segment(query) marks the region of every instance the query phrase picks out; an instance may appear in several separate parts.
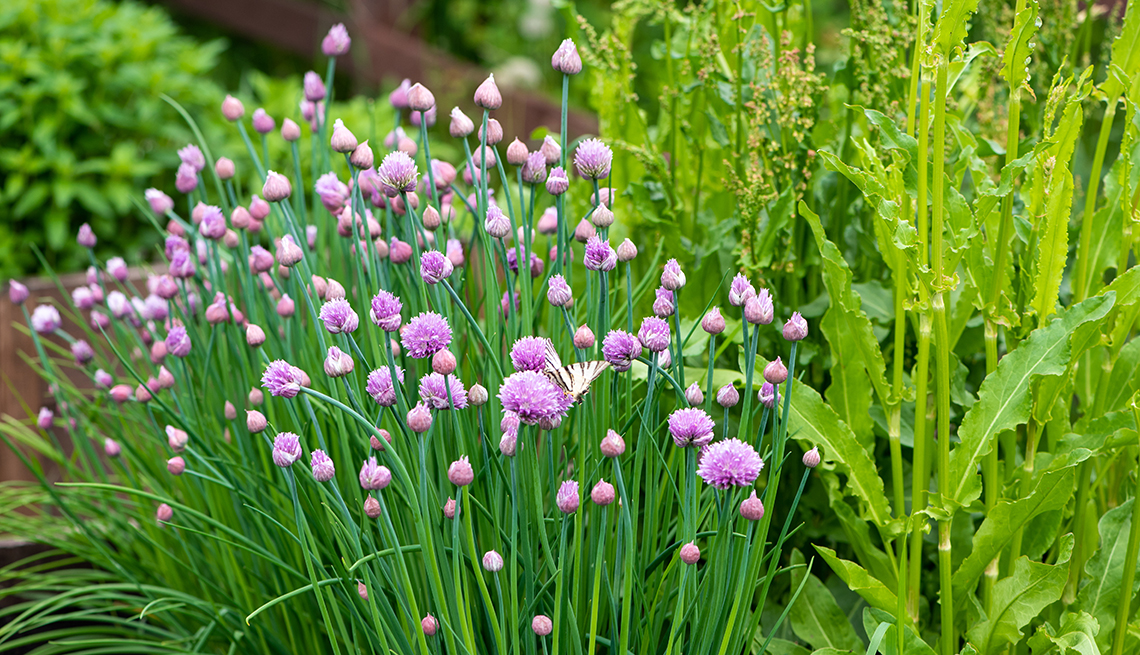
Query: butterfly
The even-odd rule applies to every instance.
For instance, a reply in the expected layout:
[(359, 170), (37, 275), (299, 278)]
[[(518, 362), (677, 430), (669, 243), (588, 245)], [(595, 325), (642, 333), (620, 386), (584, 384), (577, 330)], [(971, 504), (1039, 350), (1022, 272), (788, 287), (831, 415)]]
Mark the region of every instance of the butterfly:
[(564, 366), (550, 339), (546, 339), (545, 365), (544, 374), (556, 385), (573, 398), (575, 402), (579, 401), (590, 389), (591, 384), (609, 368), (610, 364), (605, 361), (592, 361), (575, 363)]

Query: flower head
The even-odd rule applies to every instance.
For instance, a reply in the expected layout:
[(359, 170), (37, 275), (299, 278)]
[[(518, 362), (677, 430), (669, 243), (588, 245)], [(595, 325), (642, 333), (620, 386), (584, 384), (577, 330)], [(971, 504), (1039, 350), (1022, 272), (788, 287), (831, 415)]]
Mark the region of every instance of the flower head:
[(451, 276), (454, 270), (454, 266), (444, 253), (436, 250), (424, 252), (421, 258), (421, 276), (424, 282), (430, 285), (435, 285)]
[(618, 260), (621, 262), (629, 262), (636, 258), (638, 251), (635, 244), (630, 239), (626, 238), (618, 247), (617, 250)]
[(484, 227), (488, 235), (495, 238), (507, 238), (511, 233), (511, 227), (509, 219), (497, 205), (491, 205), (487, 210), (484, 223)]
[(386, 155), (377, 170), (377, 176), (381, 190), (385, 195), (391, 198), (397, 197), (402, 193), (409, 193), (414, 191), (418, 177), (418, 169), (413, 159), (407, 154), (402, 151), (397, 150)]
[(639, 343), (652, 352), (658, 353), (665, 350), (669, 347), (670, 337), (670, 330), (668, 322), (661, 318), (657, 317), (646, 317), (642, 321), (638, 334)]
[(314, 185), (314, 189), (320, 198), (323, 206), (331, 213), (339, 215), (343, 210), (351, 197), (347, 185), (340, 181), (334, 172), (329, 172), (320, 176)]
[(454, 138), (465, 138), (474, 132), (475, 126), (473, 121), (456, 106), (450, 113), (451, 121), (449, 125), (449, 133)]
[(655, 290), (655, 300), (653, 304), (653, 309), (654, 315), (660, 318), (665, 318), (673, 315), (675, 311), (675, 301), (673, 291), (663, 288), (659, 288)]
[(184, 326), (179, 325), (172, 328), (165, 339), (165, 343), (168, 353), (181, 358), (189, 355), (192, 346), (190, 338)]
[(806, 321), (799, 312), (793, 312), (791, 317), (784, 326), (782, 332), (785, 339), (789, 341), (799, 341), (806, 337), (808, 333), (808, 325)]
[[(385, 366), (372, 371), (367, 377), (366, 392), (381, 406), (390, 407), (396, 404), (397, 398), (396, 390), (393, 385), (392, 368)], [(396, 367), (395, 372), (398, 383), (402, 384), (404, 380), (404, 372), (402, 368)]]
[(371, 306), (370, 315), (373, 322), (387, 332), (395, 332), (399, 330), (402, 322), (401, 316), (402, 304), (399, 298), (386, 290), (381, 290), (371, 299)]
[(540, 372), (525, 370), (509, 375), (501, 384), (498, 396), (504, 409), (516, 413), (520, 421), (533, 426), (541, 421), (563, 417), (574, 400)]
[(62, 321), (61, 317), (57, 309), (51, 305), (39, 305), (33, 311), (31, 318), (31, 324), (34, 331), (40, 334), (49, 334), (54, 332), (60, 328)]
[(778, 357), (764, 367), (763, 374), (766, 381), (774, 385), (778, 385), (784, 383), (788, 376), (788, 371), (783, 363), (781, 358)]
[(432, 424), (432, 416), (429, 408), (425, 403), (420, 402), (410, 410), (407, 415), (407, 425), (413, 432), (420, 433), (428, 432)]
[(695, 565), (700, 559), (700, 549), (694, 542), (690, 542), (683, 545), (679, 550), (679, 555), (682, 562), (688, 565)]
[(548, 300), (554, 307), (564, 307), (571, 303), (573, 299), (572, 291), (565, 279), (561, 274), (555, 274), (549, 278), (547, 296)]
[(335, 474), (335, 469), (332, 460), (321, 449), (312, 451), (310, 462), (313, 476), (318, 482), (326, 482), (331, 480)]
[(328, 350), (326, 358), (323, 367), (326, 374), (330, 377), (342, 377), (350, 373), (354, 370), (354, 362), (350, 355), (346, 353), (336, 346), (331, 346)]
[(193, 144), (190, 144), (178, 150), (177, 153), (182, 163), (192, 167), (195, 172), (200, 172), (204, 169), (206, 164), (204, 156), (202, 152), (198, 146)]
[(761, 387), (758, 393), (758, 398), (762, 405), (770, 409), (776, 405), (779, 401), (780, 396), (777, 388), (771, 382), (765, 382)]
[(715, 425), (712, 419), (702, 408), (683, 408), (675, 411), (668, 417), (668, 428), (675, 444), (679, 447), (690, 447), (700, 448), (713, 440)]
[(546, 180), (546, 189), (548, 193), (555, 196), (559, 196), (565, 193), (569, 187), (569, 180), (566, 171), (560, 166), (556, 166), (550, 170)]
[(461, 456), (459, 459), (451, 463), (448, 470), (448, 477), (449, 481), (458, 486), (465, 486), (470, 484), (474, 479), (474, 471), (467, 456)]
[(529, 184), (540, 184), (544, 183), (547, 177), (546, 160), (541, 151), (537, 151), (528, 154), (521, 171), (523, 181)]
[(150, 188), (145, 191), (145, 198), (154, 213), (159, 216), (164, 216), (166, 213), (174, 208), (174, 201), (169, 196), (159, 189)]
[(629, 371), (632, 366), (632, 361), (642, 354), (642, 345), (638, 338), (632, 334), (621, 330), (611, 330), (603, 340), (602, 351), (604, 359), (611, 364), (616, 371), (621, 372)]
[(561, 147), (557, 141), (549, 134), (544, 137), (540, 150), (544, 156), (546, 164), (552, 166), (561, 160)]
[(266, 368), (262, 378), (262, 386), (269, 390), (270, 394), (278, 397), (293, 398), (299, 393), (302, 386), (302, 373), (300, 369), (283, 360), (277, 360), (270, 363)]
[(579, 486), (576, 480), (567, 480), (562, 483), (557, 493), (556, 499), (556, 503), (560, 511), (567, 514), (575, 512), (578, 508), (580, 503), (579, 492)]
[(306, 100), (312, 103), (318, 102), (322, 100), (326, 97), (327, 93), (325, 85), (319, 74), (314, 71), (307, 71), (303, 78), (303, 91)]
[(327, 56), (333, 57), (340, 56), (348, 53), (351, 44), (351, 40), (345, 27), (342, 23), (337, 23), (331, 27), (329, 31), (322, 41), (322, 52)]
[(764, 512), (764, 507), (762, 502), (757, 496), (754, 489), (750, 496), (741, 503), (739, 511), (741, 516), (747, 520), (752, 521), (757, 521), (763, 518)]
[(612, 484), (600, 479), (593, 488), (591, 492), (591, 500), (596, 504), (600, 506), (605, 506), (611, 504), (615, 499), (615, 490)]
[(739, 401), (740, 397), (739, 393), (733, 385), (729, 383), (720, 388), (717, 392), (716, 397), (717, 403), (726, 409), (735, 406)]
[(331, 334), (350, 333), (358, 329), (359, 321), (357, 315), (345, 298), (338, 298), (322, 304), (319, 314), (319, 318)]
[(575, 167), (583, 178), (596, 180), (605, 178), (609, 176), (613, 156), (612, 149), (598, 139), (586, 139), (580, 143), (575, 152)]
[(606, 435), (602, 440), (600, 444), (600, 449), (603, 455), (610, 458), (615, 458), (625, 453), (626, 445), (623, 439), (618, 433), (611, 429), (607, 431)]
[(763, 461), (752, 446), (738, 439), (733, 438), (712, 444), (701, 460), (697, 473), (708, 484), (722, 490), (735, 486), (748, 486), (754, 482), (763, 468)]
[(359, 481), (362, 488), (366, 490), (379, 490), (385, 488), (390, 484), (392, 477), (391, 471), (387, 467), (377, 464), (376, 457), (372, 456), (363, 462), (359, 475)]
[(705, 314), (702, 320), (702, 329), (707, 333), (711, 335), (721, 334), (725, 328), (725, 321), (720, 312), (719, 307), (714, 307)]
[(279, 202), (289, 198), (291, 195), (291, 184), (288, 178), (271, 170), (266, 173), (266, 180), (263, 185), (262, 194), (267, 202)]
[(686, 282), (686, 277), (684, 273), (676, 259), (670, 259), (665, 265), (661, 277), (661, 283), (663, 287), (671, 291), (675, 291), (685, 286)]
[(510, 354), (511, 359), (516, 371), (542, 371), (550, 364), (547, 360), (547, 352), (550, 342), (547, 338), (528, 336), (517, 340), (512, 347)]
[(742, 274), (737, 274), (733, 279), (730, 285), (729, 296), (730, 304), (737, 307), (742, 306), (749, 297), (755, 295), (755, 291), (746, 277)]
[(551, 634), (553, 627), (553, 622), (547, 615), (538, 614), (532, 620), (532, 630), (538, 637), (544, 637)]
[(93, 359), (95, 354), (91, 346), (84, 340), (80, 339), (73, 342), (70, 347), (71, 352), (77, 363), (81, 365), (88, 363)]
[(454, 375), (447, 375), (445, 385), (445, 375), (434, 372), (421, 377), (419, 391), (420, 399), (433, 409), (442, 410), (447, 410), (451, 408), (462, 409), (468, 406), (468, 394), (459, 378)]
[(749, 323), (766, 325), (772, 322), (774, 314), (773, 302), (770, 294), (767, 289), (762, 288), (759, 292), (745, 299), (743, 315)]
[(276, 128), (276, 121), (266, 112), (264, 108), (257, 108), (252, 115), (252, 124), (255, 130), (261, 134), (267, 134)]
[(445, 318), (433, 312), (425, 312), (412, 319), (404, 330), (401, 339), (402, 345), (410, 357), (418, 359), (426, 358), (441, 350), (445, 349), (450, 345), (452, 336), (451, 328)]
[(552, 57), (551, 64), (553, 69), (566, 75), (574, 75), (581, 72), (582, 68), (582, 61), (575, 45), (571, 39), (564, 39)]
[(617, 261), (617, 256), (615, 252), (608, 242), (596, 236), (592, 236), (587, 241), (585, 246), (584, 265), (588, 270), (599, 271), (611, 271), (616, 267)]
[(282, 432), (277, 435), (274, 440), (272, 452), (272, 458), (275, 465), (279, 467), (286, 468), (290, 466), (298, 460), (303, 454), (298, 435), (288, 432)]

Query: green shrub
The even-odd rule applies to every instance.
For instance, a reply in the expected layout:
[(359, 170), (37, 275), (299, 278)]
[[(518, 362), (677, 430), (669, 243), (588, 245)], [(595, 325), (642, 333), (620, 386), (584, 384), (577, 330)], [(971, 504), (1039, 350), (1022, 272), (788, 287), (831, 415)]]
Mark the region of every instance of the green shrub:
[(189, 131), (160, 94), (174, 96), (192, 112), (208, 107), (216, 114), (218, 89), (203, 76), (212, 70), (223, 46), (220, 41), (201, 44), (181, 35), (165, 11), (130, 2), (116, 3), (103, 0), (9, 0), (0, 4), (0, 135), (0, 278), (35, 272), (40, 267), (29, 246), (42, 247), (55, 270), (72, 270), (87, 264), (86, 254), (72, 240), (80, 223), (89, 222), (106, 246), (135, 256), (157, 237), (142, 227), (130, 199), (133, 190), (163, 179), (173, 192), (173, 172), (178, 162), (171, 147), (189, 141)]

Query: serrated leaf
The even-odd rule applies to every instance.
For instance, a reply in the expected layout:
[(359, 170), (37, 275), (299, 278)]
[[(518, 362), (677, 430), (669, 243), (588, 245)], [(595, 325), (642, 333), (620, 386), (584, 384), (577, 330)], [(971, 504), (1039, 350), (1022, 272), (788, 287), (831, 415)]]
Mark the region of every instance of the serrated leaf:
[(1038, 244), (1037, 273), (1035, 284), (1036, 293), (1033, 300), (1032, 305), (1040, 320), (1045, 319), (1055, 311), (1062, 277), (1068, 255), (1068, 227), (1073, 189), (1073, 180), (1067, 166), (1058, 161), (1053, 174), (1055, 182), (1050, 192), (1046, 208), (1044, 233)]
[(1032, 56), (1033, 50), (1029, 45), (1038, 30), (1037, 22), (1039, 13), (1039, 3), (1033, 0), (1023, 9), (1015, 15), (1013, 27), (1002, 58), (1002, 77), (1008, 82), (1011, 89), (1018, 89), (1025, 85), (1028, 78), (1028, 67), (1026, 60)]
[[(1140, 69), (1140, 11), (1134, 2), (1127, 4), (1125, 16), (1120, 34), (1113, 42), (1111, 52), (1111, 62), (1124, 71), (1133, 72)], [(1104, 93), (1113, 101), (1122, 93), (1124, 87), (1122, 82), (1114, 75), (1110, 75), (1106, 80), (1103, 86)]]
[(1057, 565), (1034, 562), (1023, 556), (1013, 563), (1011, 575), (997, 582), (994, 587), (990, 612), (968, 630), (967, 637), (980, 655), (993, 655), (1002, 651), (1010, 644), (1016, 644), (1022, 637), (1021, 630), (1047, 606), (1060, 599), (1067, 579), (1073, 540), (1071, 535), (1066, 535), (1064, 553)]
[(872, 607), (888, 612), (893, 612), (897, 610), (898, 599), (896, 593), (858, 564), (838, 557), (835, 551), (822, 546), (816, 545), (816, 549), (834, 573), (840, 577), (852, 591), (856, 592)]
[[(891, 624), (884, 638), (880, 643), (879, 650), (883, 655), (897, 655), (897, 638), (894, 633), (897, 628), (897, 621), (891, 612), (886, 612), (872, 607), (864, 608), (863, 617), (864, 627), (867, 634), (871, 634), (884, 622)], [(911, 625), (906, 624), (904, 632), (903, 655), (935, 655), (935, 651), (915, 632)]]
[(1025, 527), (1033, 518), (1042, 513), (1064, 508), (1073, 493), (1075, 474), (1074, 469), (1070, 467), (1062, 470), (1043, 474), (1026, 498), (1014, 501), (1000, 501), (990, 510), (973, 538), (972, 550), (955, 572), (953, 578), (954, 597), (960, 599), (971, 592), (992, 560), (999, 555), (1012, 540), (1017, 531)]
[(1061, 627), (1054, 636), (1051, 626), (1047, 625), (1038, 630), (1028, 641), (1032, 653), (1048, 652), (1055, 648), (1060, 655), (1069, 655), (1073, 652), (1077, 655), (1100, 655), (1101, 652), (1096, 643), (1095, 638), (1100, 629), (1096, 619), (1084, 612), (1066, 614)]
[(936, 24), (933, 39), (933, 43), (945, 58), (949, 58), (954, 48), (958, 46), (965, 39), (969, 26), (969, 19), (977, 11), (979, 0), (948, 0), (943, 6), (943, 10)]
[(1111, 293), (1086, 300), (1062, 313), (1051, 323), (1036, 330), (1016, 349), (1001, 360), (996, 371), (983, 381), (978, 393), (978, 401), (965, 415), (958, 431), (960, 442), (951, 453), (949, 482), (951, 486), (950, 499), (959, 504), (967, 504), (977, 498), (980, 492), (976, 471), (980, 459), (988, 453), (998, 435), (1027, 421), (1031, 407), (1030, 388), (1033, 381), (1043, 376), (1057, 376), (1065, 372), (1070, 362), (1070, 336), (1079, 325), (1102, 318), (1113, 306), (1115, 294)]
[[(1116, 612), (1121, 596), (1122, 579), (1125, 566), (1136, 566), (1136, 562), (1128, 563), (1125, 558), (1131, 523), (1133, 498), (1105, 513), (1100, 519), (1098, 526), (1101, 545), (1085, 565), (1085, 572), (1089, 579), (1079, 592), (1075, 607), (1092, 615), (1101, 627), (1097, 643), (1103, 648), (1108, 648), (1116, 622)], [(1135, 580), (1134, 585), (1140, 584), (1140, 580)]]

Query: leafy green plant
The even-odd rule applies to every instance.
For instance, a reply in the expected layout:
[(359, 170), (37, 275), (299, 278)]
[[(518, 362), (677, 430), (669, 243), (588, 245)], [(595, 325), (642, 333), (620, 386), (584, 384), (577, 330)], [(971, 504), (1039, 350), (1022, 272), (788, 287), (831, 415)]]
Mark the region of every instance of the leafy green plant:
[(169, 185), (178, 160), (170, 154), (172, 146), (189, 140), (190, 133), (158, 94), (177, 96), (191, 111), (216, 113), (217, 88), (206, 79), (223, 47), (220, 42), (200, 44), (182, 36), (164, 11), (136, 3), (101, 0), (13, 0), (0, 7), (0, 144), (0, 277), (7, 278), (41, 270), (28, 245), (46, 246), (47, 260), (58, 270), (72, 270), (88, 265), (87, 256), (72, 239), (80, 223), (89, 222), (108, 248), (113, 244), (134, 261), (154, 238), (135, 215), (130, 197), (139, 185), (165, 179)]

